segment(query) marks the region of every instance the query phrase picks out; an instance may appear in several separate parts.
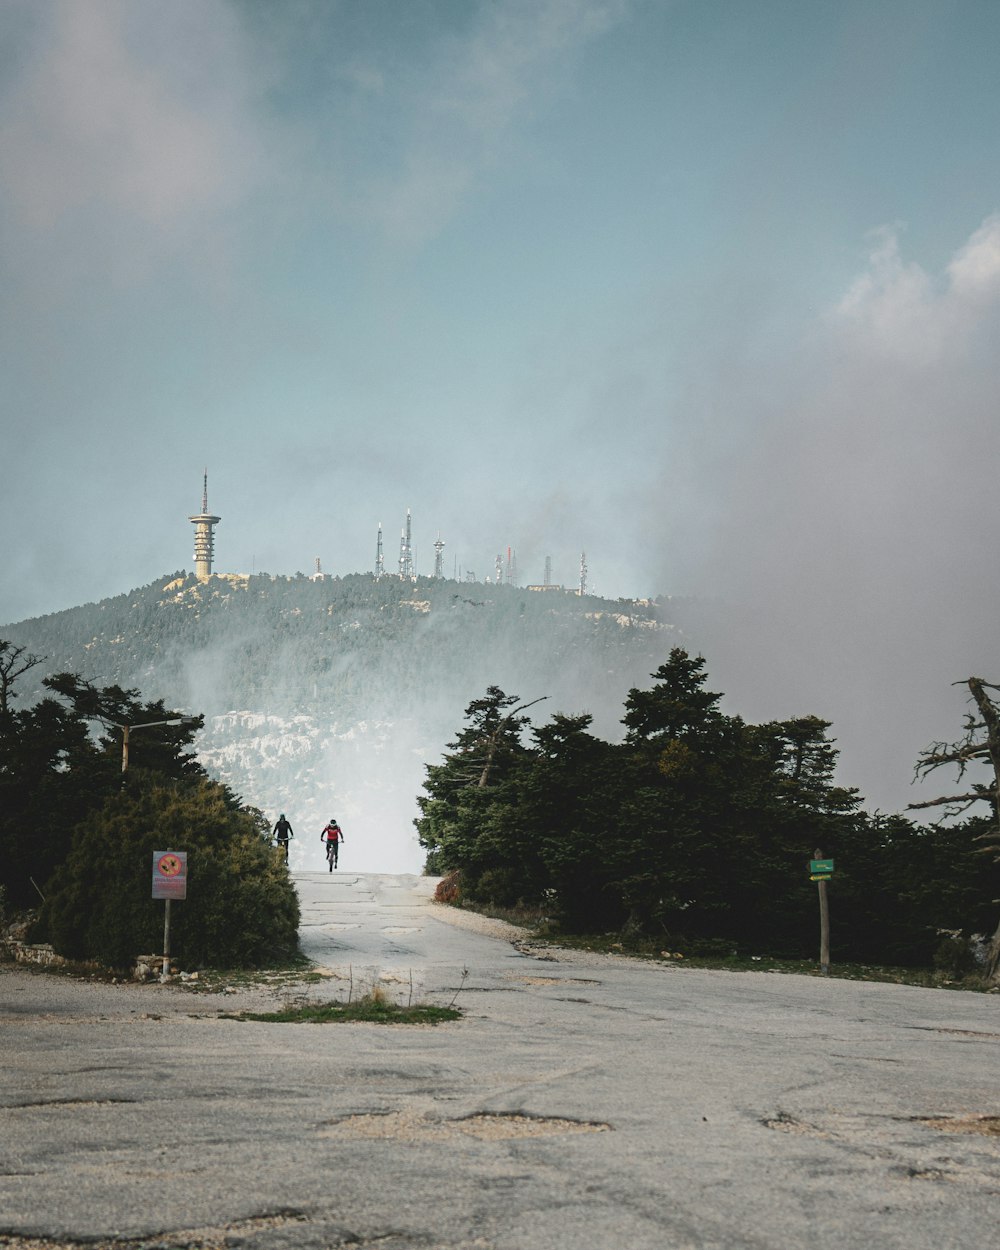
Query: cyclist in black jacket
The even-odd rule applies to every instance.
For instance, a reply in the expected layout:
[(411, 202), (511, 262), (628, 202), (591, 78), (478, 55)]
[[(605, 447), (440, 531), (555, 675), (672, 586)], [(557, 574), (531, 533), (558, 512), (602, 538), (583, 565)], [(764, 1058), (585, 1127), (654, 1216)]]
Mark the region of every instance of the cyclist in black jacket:
[(283, 812), (274, 826), (273, 833), (279, 848), (283, 849), (285, 862), (288, 863), (288, 839), (295, 836), (290, 825)]

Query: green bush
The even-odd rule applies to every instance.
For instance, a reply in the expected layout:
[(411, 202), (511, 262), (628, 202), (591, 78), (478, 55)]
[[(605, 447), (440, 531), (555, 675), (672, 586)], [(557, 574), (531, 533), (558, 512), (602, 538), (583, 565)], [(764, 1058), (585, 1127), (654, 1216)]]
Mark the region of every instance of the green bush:
[(467, 895), (472, 901), (503, 908), (512, 908), (522, 900), (519, 876), (515, 870), (509, 867), (487, 868), (467, 883)]
[(150, 777), (109, 799), (103, 808), (74, 829), (71, 853), (50, 882), (40, 925), (58, 953), (73, 959), (96, 960), (112, 968), (127, 968), (138, 954), (162, 950), (164, 903), (151, 897), (153, 851), (179, 850), (188, 852), (188, 896), (171, 907), (171, 954), (183, 967), (254, 967), (296, 953), (299, 903), (282, 857), (267, 844), (258, 816), (237, 806), (225, 788), (213, 782), (164, 781)]
[(975, 971), (978, 966), (973, 949), (966, 935), (960, 931), (944, 937), (935, 949), (933, 956), (933, 964), (936, 969), (953, 978), (958, 978)]

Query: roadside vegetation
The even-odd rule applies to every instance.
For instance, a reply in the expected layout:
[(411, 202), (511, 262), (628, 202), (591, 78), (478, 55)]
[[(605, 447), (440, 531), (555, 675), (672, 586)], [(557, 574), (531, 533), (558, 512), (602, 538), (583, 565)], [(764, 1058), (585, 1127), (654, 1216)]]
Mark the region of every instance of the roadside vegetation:
[(223, 1017), (243, 1021), (278, 1023), (325, 1024), (351, 1022), (406, 1025), (425, 1024), (433, 1025), (460, 1019), (463, 1013), (452, 1005), (442, 1006), (426, 1003), (420, 1003), (403, 1006), (393, 1003), (377, 988), (351, 1002), (301, 1002), (289, 1004), (278, 1010), (270, 1012), (239, 1012)]
[(611, 744), (590, 733), (591, 716), (555, 713), (547, 724), (533, 726), (525, 712), (541, 699), (525, 703), (494, 686), (467, 706), (466, 720), (442, 761), (429, 765), (416, 825), (430, 872), (444, 876), (438, 898), (535, 926), (557, 941), (604, 940), (623, 950), (673, 953), (689, 960), (810, 967), (818, 948), (817, 886), (810, 881), (810, 859), (829, 858), (836, 864), (829, 888), (835, 963), (861, 969), (911, 970), (934, 983), (991, 983), (997, 978), (999, 881), (996, 772), (1000, 735), (985, 683), (969, 680), (975, 709), (958, 744), (934, 744), (917, 763), (923, 772), (945, 764), (981, 768), (959, 795), (931, 802), (960, 821), (922, 825), (903, 815), (867, 814), (857, 791), (834, 781), (837, 753), (830, 723), (814, 715), (756, 725), (720, 711), (721, 694), (708, 690), (704, 661), (676, 648), (654, 674), (652, 688), (630, 690), (624, 704), (625, 741)]
[[(16, 680), (42, 660), (0, 639), (0, 884), (8, 911), (38, 909), (29, 940), (51, 943), (58, 954), (78, 963), (93, 962), (114, 970), (129, 969), (140, 953), (162, 950), (164, 905), (151, 897), (153, 853), (168, 850), (187, 850), (190, 885), (186, 899), (172, 908), (171, 953), (188, 967), (259, 967), (291, 958), (298, 950), (299, 903), (282, 857), (271, 848), (265, 818), (205, 773), (190, 745), (203, 718), (185, 716), (159, 702), (142, 702), (136, 690), (96, 686), (68, 672), (45, 678), (46, 696), (27, 709), (15, 708)], [(124, 726), (135, 728), (127, 757), (123, 745)]]
[[(712, 953), (696, 947), (693, 953), (662, 949), (651, 939), (630, 939), (620, 934), (586, 935), (560, 933), (553, 937), (534, 932), (528, 940), (533, 953), (550, 947), (583, 950), (615, 956), (626, 956), (672, 965), (678, 968), (693, 968), (737, 972), (762, 972), (816, 976), (824, 975), (816, 959), (794, 959), (758, 954), (743, 954), (735, 950)], [(898, 966), (832, 961), (827, 975), (836, 979), (904, 984), (927, 988), (944, 988), (984, 992), (998, 992), (995, 983), (986, 977), (980, 967), (970, 970), (958, 970), (952, 965), (930, 967)]]

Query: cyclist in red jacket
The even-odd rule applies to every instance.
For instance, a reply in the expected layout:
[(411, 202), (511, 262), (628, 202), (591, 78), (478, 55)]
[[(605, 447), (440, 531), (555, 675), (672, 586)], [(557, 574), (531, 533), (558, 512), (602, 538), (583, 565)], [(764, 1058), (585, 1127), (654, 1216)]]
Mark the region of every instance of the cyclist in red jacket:
[(345, 840), (341, 829), (335, 818), (331, 818), (321, 835), (321, 842), (326, 842), (326, 853), (330, 872), (337, 867), (339, 848), (339, 844)]

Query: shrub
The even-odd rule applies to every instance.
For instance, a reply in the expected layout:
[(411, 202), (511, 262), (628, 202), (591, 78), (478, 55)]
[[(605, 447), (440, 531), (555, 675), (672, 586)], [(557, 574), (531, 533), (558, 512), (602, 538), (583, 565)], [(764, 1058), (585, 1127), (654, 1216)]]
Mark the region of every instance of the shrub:
[(440, 880), (435, 890), (434, 897), (436, 901), (451, 904), (457, 904), (461, 896), (461, 870), (454, 870)]
[(256, 815), (238, 807), (224, 787), (208, 780), (197, 783), (149, 779), (115, 796), (74, 831), (71, 854), (51, 880), (40, 923), (58, 953), (73, 959), (90, 959), (118, 969), (130, 965), (137, 954), (162, 949), (163, 903), (151, 898), (152, 852), (166, 849), (188, 851), (188, 897), (171, 908), (171, 954), (188, 967), (255, 967), (297, 951), (298, 900), (282, 858), (264, 842)]
[(505, 908), (512, 908), (522, 900), (519, 876), (513, 869), (505, 867), (485, 869), (468, 883), (467, 893), (472, 901)]
[(933, 962), (935, 969), (955, 979), (977, 970), (977, 962), (974, 949), (966, 935), (959, 931), (945, 936), (934, 951)]

